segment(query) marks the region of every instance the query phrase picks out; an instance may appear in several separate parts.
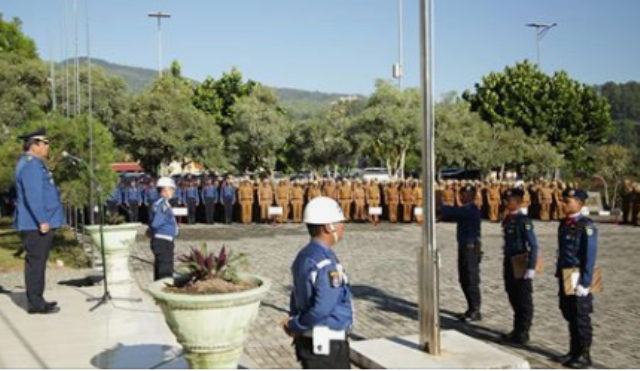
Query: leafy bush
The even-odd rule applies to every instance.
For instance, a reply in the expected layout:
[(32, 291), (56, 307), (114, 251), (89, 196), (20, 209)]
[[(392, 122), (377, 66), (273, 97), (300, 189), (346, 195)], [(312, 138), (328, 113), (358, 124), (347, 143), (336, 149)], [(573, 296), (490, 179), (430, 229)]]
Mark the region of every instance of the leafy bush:
[(178, 261), (182, 263), (178, 269), (179, 275), (175, 280), (175, 287), (185, 287), (193, 285), (199, 282), (218, 279), (235, 284), (240, 282), (238, 268), (247, 264), (247, 254), (234, 254), (227, 251), (224, 245), (217, 255), (209, 250), (205, 242), (199, 247), (192, 247), (190, 253), (178, 256)]

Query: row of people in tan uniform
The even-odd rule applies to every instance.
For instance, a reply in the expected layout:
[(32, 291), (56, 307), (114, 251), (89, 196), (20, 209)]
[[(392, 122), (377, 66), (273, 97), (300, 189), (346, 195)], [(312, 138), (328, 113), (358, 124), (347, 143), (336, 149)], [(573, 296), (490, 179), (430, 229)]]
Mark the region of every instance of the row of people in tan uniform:
[(640, 182), (633, 182), (628, 179), (624, 179), (621, 191), (622, 209), (622, 217), (621, 224), (630, 224), (636, 226), (640, 226)]
[[(421, 208), (423, 200), (421, 182), (417, 180), (392, 181), (383, 185), (376, 181), (348, 180), (336, 181), (332, 179), (327, 179), (319, 181), (293, 181), (283, 180), (276, 183), (266, 180), (260, 182), (243, 179), (238, 186), (238, 201), (241, 207), (241, 222), (246, 223), (251, 223), (253, 219), (253, 208), (256, 203), (260, 211), (260, 222), (276, 221), (282, 223), (290, 220), (301, 224), (304, 205), (316, 197), (323, 196), (335, 199), (340, 205), (347, 221), (362, 222), (379, 222), (381, 217), (385, 217), (392, 223), (398, 222), (398, 213), (400, 208), (402, 219), (406, 223), (423, 221), (420, 213), (414, 216), (416, 207)], [(269, 214), (271, 207), (280, 207), (282, 214), (275, 216)], [(379, 214), (374, 211), (380, 207)]]
[(460, 206), (460, 190), (469, 183), (477, 188), (475, 203), (482, 212), (483, 217), (494, 222), (502, 221), (505, 211), (506, 191), (515, 188), (520, 188), (524, 191), (523, 206), (529, 216), (544, 221), (559, 220), (564, 217), (561, 206), (562, 192), (568, 187), (573, 186), (560, 181), (549, 181), (542, 179), (534, 182), (493, 181), (483, 182), (476, 180), (449, 180), (438, 182), (436, 189), (436, 200), (441, 200), (442, 205), (453, 206)]

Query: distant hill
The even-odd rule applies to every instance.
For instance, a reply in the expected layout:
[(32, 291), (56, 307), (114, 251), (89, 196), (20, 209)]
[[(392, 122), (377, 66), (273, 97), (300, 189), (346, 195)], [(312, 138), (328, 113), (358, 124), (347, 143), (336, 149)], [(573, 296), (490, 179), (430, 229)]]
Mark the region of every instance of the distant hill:
[[(298, 89), (271, 87), (275, 90), (280, 99), (282, 105), (289, 113), (292, 117), (304, 118), (316, 115), (328, 108), (332, 102), (342, 97), (349, 96), (349, 94), (328, 93)], [(92, 59), (92, 64), (101, 66), (106, 72), (123, 77), (130, 92), (134, 93), (138, 93), (149, 87), (157, 76), (157, 70), (118, 64), (99, 59)]]

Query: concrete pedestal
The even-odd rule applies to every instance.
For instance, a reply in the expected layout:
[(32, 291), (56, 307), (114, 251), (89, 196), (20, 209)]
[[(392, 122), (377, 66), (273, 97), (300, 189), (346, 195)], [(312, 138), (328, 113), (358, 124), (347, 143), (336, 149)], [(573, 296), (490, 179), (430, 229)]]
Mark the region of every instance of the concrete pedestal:
[(442, 353), (440, 357), (434, 357), (420, 350), (418, 335), (396, 338), (380, 339), (352, 342), (351, 347), (351, 361), (359, 367), (373, 369), (526, 369), (530, 368), (528, 361), (453, 330), (441, 332)]

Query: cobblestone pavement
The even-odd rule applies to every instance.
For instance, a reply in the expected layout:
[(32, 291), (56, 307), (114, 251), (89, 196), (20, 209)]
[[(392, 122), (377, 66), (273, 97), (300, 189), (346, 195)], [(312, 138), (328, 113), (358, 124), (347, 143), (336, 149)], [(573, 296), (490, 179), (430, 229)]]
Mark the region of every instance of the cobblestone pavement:
[[(337, 249), (337, 253), (349, 273), (355, 297), (356, 319), (354, 334), (355, 339), (367, 339), (415, 334), (418, 330), (417, 285), (417, 252), (420, 245), (421, 230), (418, 226), (381, 224), (377, 227), (366, 225), (348, 225), (346, 238)], [(289, 267), (296, 253), (308, 240), (304, 226), (290, 224), (281, 226), (184, 226), (177, 249), (184, 253), (188, 247), (205, 240), (217, 249), (223, 244), (234, 251), (249, 253), (253, 271), (273, 279), (273, 287), (262, 304), (260, 314), (251, 331), (245, 350), (255, 364), (263, 368), (298, 368), (289, 340), (277, 326), (287, 315), (291, 278)], [(634, 280), (640, 264), (640, 229), (609, 224), (599, 224), (600, 235), (599, 266), (603, 269), (605, 289), (595, 300), (593, 358), (598, 368), (640, 368), (640, 290), (634, 290), (639, 285)], [(442, 250), (441, 293), (442, 328), (455, 329), (498, 346), (500, 334), (510, 331), (512, 317), (501, 279), (502, 258), (500, 229), (498, 225), (485, 223), (483, 227), (484, 258), (482, 268), (483, 312), (484, 320), (476, 325), (460, 324), (452, 318), (454, 314), (464, 310), (464, 299), (457, 283), (455, 226), (451, 224), (437, 224), (438, 245)], [(556, 237), (557, 223), (536, 223), (536, 229), (543, 254), (546, 272), (535, 279), (535, 313), (531, 344), (523, 348), (503, 348), (527, 358), (534, 368), (559, 368), (558, 364), (550, 360), (551, 356), (566, 352), (568, 345), (568, 330), (557, 306), (557, 285), (552, 273), (557, 246)], [(147, 241), (140, 239), (131, 259), (132, 269), (138, 283), (144, 287), (151, 279), (152, 256)]]

